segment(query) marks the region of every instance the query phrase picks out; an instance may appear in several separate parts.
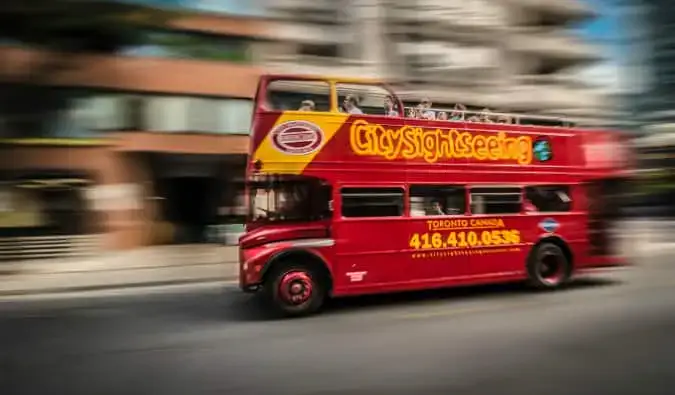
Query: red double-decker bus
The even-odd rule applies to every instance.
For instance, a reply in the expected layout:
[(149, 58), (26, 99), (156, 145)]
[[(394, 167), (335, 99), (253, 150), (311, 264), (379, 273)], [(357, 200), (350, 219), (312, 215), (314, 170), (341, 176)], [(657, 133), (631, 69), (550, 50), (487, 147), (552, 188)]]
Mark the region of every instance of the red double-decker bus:
[[(403, 103), (387, 85), (372, 81), (272, 75), (261, 78), (257, 94), (247, 172), (247, 191), (250, 214), (245, 233), (240, 239), (240, 288), (247, 292), (262, 291), (283, 314), (302, 315), (317, 311), (327, 297), (426, 289), (460, 285), (526, 280), (537, 289), (556, 289), (566, 284), (575, 274), (590, 269), (624, 264), (613, 248), (612, 223), (618, 215), (616, 193), (629, 169), (618, 133), (510, 122), (496, 123), (487, 115), (469, 122), (462, 114), (451, 114), (450, 120), (408, 118)], [(422, 108), (419, 113), (429, 113), (432, 109)]]

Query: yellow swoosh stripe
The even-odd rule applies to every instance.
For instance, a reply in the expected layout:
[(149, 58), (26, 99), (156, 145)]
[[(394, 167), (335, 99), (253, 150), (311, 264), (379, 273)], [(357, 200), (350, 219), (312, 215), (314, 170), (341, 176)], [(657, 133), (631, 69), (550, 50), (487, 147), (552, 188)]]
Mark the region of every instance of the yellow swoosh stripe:
[(313, 152), (303, 155), (292, 155), (282, 152), (275, 147), (272, 142), (272, 133), (270, 132), (257, 149), (253, 157), (253, 161), (260, 161), (262, 165), (261, 173), (290, 174), (302, 174), (304, 170), (330, 141), (344, 124), (349, 116), (348, 114), (330, 113), (313, 113), (293, 111), (283, 112), (276, 122), (273, 129), (284, 123), (292, 121), (303, 121), (312, 123), (319, 127), (323, 132), (323, 140), (318, 149)]

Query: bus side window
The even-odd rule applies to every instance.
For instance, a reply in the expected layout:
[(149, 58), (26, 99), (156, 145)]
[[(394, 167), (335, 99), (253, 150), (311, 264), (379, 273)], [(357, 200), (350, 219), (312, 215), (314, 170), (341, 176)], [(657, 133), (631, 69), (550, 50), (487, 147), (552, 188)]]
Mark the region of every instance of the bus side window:
[(526, 187), (525, 191), (526, 199), (534, 205), (539, 212), (567, 212), (572, 210), (572, 203), (570, 187), (566, 185), (543, 185), (541, 186), (534, 186)]
[(355, 187), (351, 188), (342, 188), (341, 192), (342, 206), (342, 217), (398, 217), (403, 215), (404, 199), (404, 192), (403, 188), (389, 187)]
[[(348, 84), (340, 83), (336, 85), (338, 95), (340, 108), (342, 112), (347, 112), (366, 115), (385, 116), (392, 116), (394, 112), (398, 113), (398, 109), (392, 99), (390, 92), (380, 86), (369, 84)], [(355, 99), (351, 104), (346, 103), (346, 97), (351, 97)], [(351, 107), (356, 105), (356, 110)], [(351, 108), (345, 108), (348, 104)]]
[(472, 214), (513, 214), (521, 212), (522, 200), (522, 191), (520, 187), (472, 187), (470, 195), (471, 210)]
[(466, 211), (466, 202), (465, 187), (461, 186), (435, 185), (414, 185), (410, 187), (410, 216), (414, 217), (425, 216), (454, 215), (463, 215)]
[[(267, 111), (310, 111), (325, 112), (330, 111), (330, 88), (329, 83), (322, 81), (282, 80), (273, 80), (267, 86), (267, 96), (264, 103), (263, 109)], [(258, 99), (263, 101), (263, 98)]]

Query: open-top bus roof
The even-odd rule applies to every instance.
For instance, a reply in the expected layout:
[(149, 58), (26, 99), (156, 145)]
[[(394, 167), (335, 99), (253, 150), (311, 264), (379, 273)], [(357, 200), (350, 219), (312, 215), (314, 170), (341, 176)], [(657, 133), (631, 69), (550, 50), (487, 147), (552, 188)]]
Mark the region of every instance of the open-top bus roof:
[(280, 80), (315, 81), (337, 82), (351, 84), (360, 84), (383, 85), (388, 85), (385, 81), (378, 79), (370, 78), (340, 77), (336, 75), (331, 76), (329, 75), (324, 76), (308, 75), (284, 74), (265, 74), (261, 76), (261, 80)]
[[(414, 106), (405, 106), (403, 101), (392, 85), (380, 79), (367, 78), (342, 77), (335, 75), (318, 76), (314, 75), (275, 74), (266, 74), (261, 77), (261, 85), (268, 85), (273, 84), (275, 90), (291, 92), (314, 94), (327, 94), (332, 85), (335, 85), (338, 96), (345, 96), (353, 86), (359, 86), (360, 93), (372, 96), (365, 106), (372, 106), (373, 97), (381, 101), (384, 97), (390, 94), (404, 111), (404, 115), (409, 110), (414, 109)], [(501, 111), (490, 111), (490, 116), (510, 119), (512, 123), (524, 125), (556, 126), (574, 127), (577, 123), (563, 116), (517, 113), (513, 113)], [(473, 116), (483, 116), (483, 110), (469, 110), (459, 111), (454, 108), (435, 107), (430, 109), (438, 113), (443, 112), (449, 114), (453, 112), (462, 114), (468, 119)]]

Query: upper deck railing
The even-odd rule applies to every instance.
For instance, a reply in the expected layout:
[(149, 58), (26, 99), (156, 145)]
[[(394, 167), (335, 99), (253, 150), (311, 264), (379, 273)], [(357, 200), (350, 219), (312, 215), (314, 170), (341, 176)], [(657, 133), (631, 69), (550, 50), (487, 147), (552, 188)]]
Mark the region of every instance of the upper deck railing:
[(561, 117), (518, 113), (498, 112), (487, 110), (474, 111), (470, 110), (460, 110), (434, 107), (423, 110), (425, 112), (431, 112), (434, 117), (427, 117), (421, 112), (419, 108), (412, 106), (405, 106), (404, 113), (406, 118), (454, 121), (476, 123), (492, 123), (517, 125), (546, 126), (573, 127), (577, 126), (576, 123)]
[[(274, 85), (274, 91), (292, 93), (297, 95), (324, 96), (324, 106), (319, 106), (313, 111), (334, 112), (343, 111), (339, 105), (347, 95), (354, 95), (358, 97), (360, 102), (360, 107), (366, 115), (386, 115), (382, 104), (387, 96), (392, 97), (395, 104), (394, 110), (406, 118), (426, 119), (471, 122), (480, 123), (495, 123), (527, 126), (570, 127), (581, 126), (576, 122), (561, 116), (541, 115), (495, 111), (484, 108), (480, 110), (470, 110), (462, 103), (457, 103), (453, 108), (412, 106), (404, 104), (399, 95), (388, 85), (378, 80), (368, 79), (342, 78), (307, 76), (269, 76), (265, 79)], [(287, 111), (297, 107), (299, 103), (295, 103), (297, 96), (284, 105), (282, 109)], [(412, 101), (410, 96), (406, 95), (405, 100), (408, 104)], [(425, 113), (433, 113), (433, 117), (425, 116)], [(402, 114), (397, 110), (402, 107)]]

